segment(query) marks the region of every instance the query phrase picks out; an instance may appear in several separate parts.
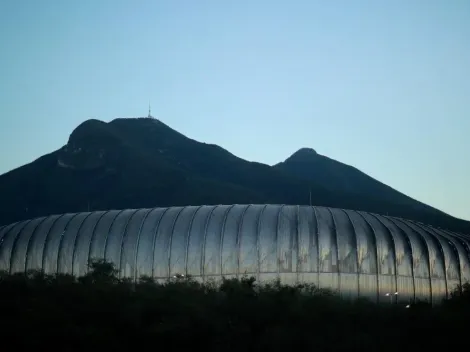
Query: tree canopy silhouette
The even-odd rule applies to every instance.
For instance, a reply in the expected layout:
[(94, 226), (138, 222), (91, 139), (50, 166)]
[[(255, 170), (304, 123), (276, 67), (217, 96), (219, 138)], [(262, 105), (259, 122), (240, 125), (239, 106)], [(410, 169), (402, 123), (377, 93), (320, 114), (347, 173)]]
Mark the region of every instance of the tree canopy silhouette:
[(464, 284), (439, 306), (432, 307), (423, 301), (409, 306), (398, 304), (375, 304), (363, 299), (345, 301), (334, 292), (306, 284), (287, 286), (277, 281), (261, 285), (252, 277), (201, 283), (193, 278), (181, 275), (159, 283), (149, 277), (143, 277), (136, 283), (118, 277), (118, 271), (114, 265), (101, 259), (90, 261), (88, 273), (77, 279), (69, 274), (46, 275), (39, 271), (10, 275), (4, 272), (0, 276), (0, 300), (2, 316), (0, 330), (2, 342), (20, 349), (31, 348), (49, 350), (82, 351), (96, 348), (126, 350), (149, 346), (156, 349), (173, 349), (188, 348), (212, 351), (268, 350), (273, 351), (302, 348), (319, 351), (361, 350), (384, 351), (460, 346), (465, 335), (470, 309), (470, 284)]

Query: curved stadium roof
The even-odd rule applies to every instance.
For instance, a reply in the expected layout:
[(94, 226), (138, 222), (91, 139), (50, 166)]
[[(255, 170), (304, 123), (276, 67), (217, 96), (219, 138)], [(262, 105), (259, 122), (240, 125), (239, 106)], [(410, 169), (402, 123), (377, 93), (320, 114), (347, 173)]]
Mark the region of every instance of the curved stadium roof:
[(262, 282), (279, 278), (283, 283), (309, 282), (324, 287), (336, 289), (344, 296), (366, 296), (375, 301), (388, 300), (387, 293), (391, 293), (398, 300), (424, 299), (437, 302), (448, 295), (456, 286), (470, 280), (470, 237), (406, 220), (356, 211), (321, 207), (270, 205), (218, 205), (103, 211), (56, 215), (24, 221), (0, 228), (0, 269), (13, 273), (33, 269), (42, 269), (47, 273), (69, 273), (79, 276), (86, 273), (88, 258), (104, 258), (115, 263), (122, 277), (137, 279), (143, 275), (164, 279), (180, 274), (191, 275), (200, 280), (245, 275), (252, 275)]

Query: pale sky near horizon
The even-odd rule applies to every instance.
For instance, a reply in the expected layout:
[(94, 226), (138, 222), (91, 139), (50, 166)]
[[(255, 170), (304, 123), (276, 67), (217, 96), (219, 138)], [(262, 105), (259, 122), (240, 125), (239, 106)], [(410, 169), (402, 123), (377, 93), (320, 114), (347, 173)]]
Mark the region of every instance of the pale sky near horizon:
[(154, 116), (185, 135), (203, 142), (218, 144), (238, 156), (253, 161), (275, 164), (302, 147), (312, 147), (319, 153), (351, 165), (406, 194), (455, 216), (470, 220), (470, 131), (470, 1), (466, 0), (284, 0), (128, 0), (41, 0), (2, 0), (0, 8), (0, 174), (29, 162), (64, 145), (73, 129), (89, 117), (107, 121), (120, 117), (146, 116), (150, 101)]

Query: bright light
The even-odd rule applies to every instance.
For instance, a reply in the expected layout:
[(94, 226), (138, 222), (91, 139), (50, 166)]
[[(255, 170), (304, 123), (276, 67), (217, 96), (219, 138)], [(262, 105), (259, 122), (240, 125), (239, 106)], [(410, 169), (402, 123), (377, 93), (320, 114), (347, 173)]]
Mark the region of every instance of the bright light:
[(390, 296), (390, 293), (386, 293), (385, 296)]
[(396, 295), (398, 295), (398, 292), (393, 293)]
[(410, 307), (409, 303), (407, 306), (406, 304), (406, 308), (410, 308)]

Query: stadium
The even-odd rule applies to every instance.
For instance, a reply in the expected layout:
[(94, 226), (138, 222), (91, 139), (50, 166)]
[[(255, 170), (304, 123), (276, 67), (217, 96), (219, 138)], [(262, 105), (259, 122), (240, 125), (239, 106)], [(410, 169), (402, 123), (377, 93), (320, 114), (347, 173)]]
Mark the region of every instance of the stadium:
[(50, 274), (66, 273), (78, 276), (86, 274), (90, 258), (103, 258), (115, 264), (120, 276), (136, 280), (143, 276), (149, 276), (161, 281), (179, 275), (189, 275), (197, 280), (204, 281), (253, 275), (260, 283), (278, 279), (285, 284), (310, 283), (337, 291), (344, 297), (364, 297), (376, 302), (392, 303), (424, 300), (434, 304), (449, 296), (455, 288), (469, 280), (470, 239), (466, 236), (413, 221), (364, 212), (313, 206), (271, 205), (237, 205), (195, 206), (86, 212), (47, 216), (0, 227), (0, 269), (12, 273), (40, 270)]

